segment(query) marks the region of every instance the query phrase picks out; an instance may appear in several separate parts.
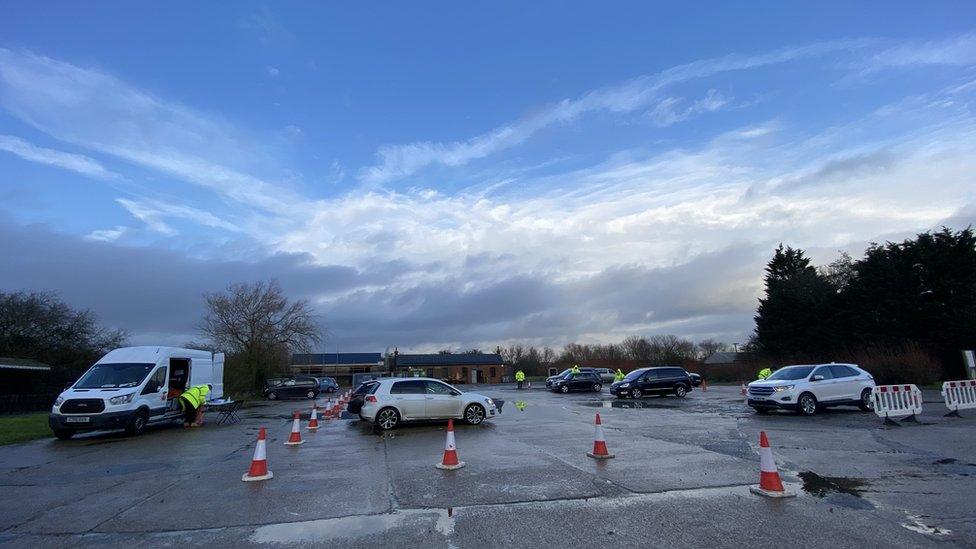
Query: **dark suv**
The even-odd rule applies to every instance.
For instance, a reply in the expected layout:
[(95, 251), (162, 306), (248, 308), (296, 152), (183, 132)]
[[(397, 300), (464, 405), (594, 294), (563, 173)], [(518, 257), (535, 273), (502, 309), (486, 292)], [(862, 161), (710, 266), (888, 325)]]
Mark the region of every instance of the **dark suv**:
[(295, 397), (313, 399), (319, 395), (320, 391), (320, 385), (318, 379), (312, 377), (300, 376), (289, 378), (280, 378), (268, 379), (262, 392), (264, 396), (270, 400), (274, 400), (283, 397)]
[(571, 391), (589, 391), (600, 392), (602, 389), (602, 381), (599, 375), (592, 371), (581, 371), (580, 373), (574, 374), (570, 372), (563, 375), (554, 380), (551, 384), (551, 390), (556, 392), (567, 393)]
[(652, 367), (631, 371), (622, 381), (613, 383), (610, 388), (610, 393), (620, 398), (628, 396), (638, 399), (647, 394), (659, 394), (672, 393), (679, 397), (684, 397), (692, 388), (692, 381), (688, 373), (680, 367)]
[[(550, 376), (546, 379), (546, 386), (548, 389), (552, 389), (552, 385), (558, 380), (561, 379), (572, 371), (572, 368), (567, 368), (558, 374)], [(597, 369), (589, 367), (583, 367), (579, 369), (580, 373), (595, 373)]]

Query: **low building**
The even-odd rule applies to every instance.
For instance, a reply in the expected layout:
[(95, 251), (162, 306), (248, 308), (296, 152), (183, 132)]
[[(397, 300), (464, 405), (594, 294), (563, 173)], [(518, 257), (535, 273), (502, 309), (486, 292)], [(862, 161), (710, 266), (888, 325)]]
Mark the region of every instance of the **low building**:
[(506, 374), (502, 357), (498, 354), (480, 354), (399, 354), (390, 358), (395, 360), (395, 364), (390, 364), (396, 375), (407, 376), (415, 374), (443, 380), (449, 383), (501, 383), (503, 378)]
[(293, 354), (291, 359), (290, 370), (292, 374), (303, 374), (318, 377), (332, 377), (342, 386), (351, 386), (357, 374), (374, 374), (383, 375), (387, 371), (382, 353), (311, 353)]
[(53, 384), (51, 366), (34, 360), (8, 357), (0, 357), (0, 412), (19, 412), (41, 410), (49, 408), (60, 389)]
[(753, 360), (754, 354), (750, 352), (716, 352), (705, 359), (704, 364), (707, 366), (729, 366), (737, 364), (749, 363)]

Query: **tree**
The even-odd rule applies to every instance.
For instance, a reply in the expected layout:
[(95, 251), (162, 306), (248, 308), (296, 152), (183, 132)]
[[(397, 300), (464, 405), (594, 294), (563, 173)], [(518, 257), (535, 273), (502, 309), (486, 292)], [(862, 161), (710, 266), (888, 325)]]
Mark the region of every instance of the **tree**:
[(308, 352), (312, 345), (320, 342), (320, 330), (314, 314), (307, 300), (289, 301), (276, 281), (232, 284), (225, 291), (205, 295), (207, 310), (200, 328), (201, 333), (208, 338), (214, 347), (228, 352), (226, 374), (231, 390), (247, 390), (259, 387), (267, 377), (285, 369), (291, 352)]
[(622, 341), (621, 346), (627, 359), (631, 360), (646, 361), (651, 359), (652, 351), (650, 344), (645, 337), (633, 336), (629, 336)]
[(704, 360), (718, 352), (728, 351), (730, 346), (725, 343), (711, 339), (703, 339), (697, 345), (697, 350), (696, 355), (698, 360)]

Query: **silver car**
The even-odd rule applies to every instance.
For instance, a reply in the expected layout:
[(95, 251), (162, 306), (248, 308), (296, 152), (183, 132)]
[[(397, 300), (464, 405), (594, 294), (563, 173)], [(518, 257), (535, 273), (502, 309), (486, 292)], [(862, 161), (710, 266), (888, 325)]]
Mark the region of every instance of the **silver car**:
[(444, 419), (460, 419), (474, 426), (496, 416), (498, 412), (494, 400), (483, 395), (471, 392), (463, 392), (452, 386), (435, 379), (427, 378), (389, 378), (380, 380), (366, 393), (360, 413), (362, 419), (374, 423), (381, 431), (396, 428), (401, 422), (421, 420)]

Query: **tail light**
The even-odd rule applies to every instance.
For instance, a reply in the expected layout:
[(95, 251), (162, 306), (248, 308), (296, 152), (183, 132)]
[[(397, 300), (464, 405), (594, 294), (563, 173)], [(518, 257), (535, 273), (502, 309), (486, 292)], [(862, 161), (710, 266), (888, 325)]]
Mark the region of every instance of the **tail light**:
[(372, 395), (369, 395), (364, 398), (365, 402), (376, 403), (377, 401), (376, 397)]

